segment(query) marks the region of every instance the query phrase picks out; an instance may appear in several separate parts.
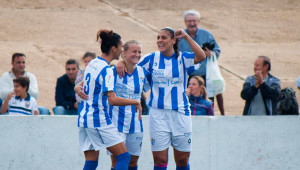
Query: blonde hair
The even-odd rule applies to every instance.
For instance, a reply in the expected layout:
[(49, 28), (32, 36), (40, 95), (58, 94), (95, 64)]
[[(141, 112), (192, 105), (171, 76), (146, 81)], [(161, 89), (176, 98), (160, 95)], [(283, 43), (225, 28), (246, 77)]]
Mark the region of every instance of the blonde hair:
[(203, 98), (207, 99), (208, 100), (207, 94), (205, 86), (205, 82), (203, 78), (200, 76), (194, 75), (196, 76), (193, 76), (189, 79), (193, 79), (193, 78), (197, 80), (199, 86), (203, 86), (200, 92), (203, 96)]

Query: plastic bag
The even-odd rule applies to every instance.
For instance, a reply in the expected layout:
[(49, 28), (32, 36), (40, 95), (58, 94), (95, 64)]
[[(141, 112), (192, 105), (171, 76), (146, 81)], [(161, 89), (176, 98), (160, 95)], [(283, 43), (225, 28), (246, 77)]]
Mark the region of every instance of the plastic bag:
[(206, 84), (207, 96), (209, 97), (213, 97), (224, 92), (225, 88), (225, 83), (220, 71), (216, 56), (214, 52), (212, 52), (212, 56), (211, 57), (207, 57), (206, 72)]

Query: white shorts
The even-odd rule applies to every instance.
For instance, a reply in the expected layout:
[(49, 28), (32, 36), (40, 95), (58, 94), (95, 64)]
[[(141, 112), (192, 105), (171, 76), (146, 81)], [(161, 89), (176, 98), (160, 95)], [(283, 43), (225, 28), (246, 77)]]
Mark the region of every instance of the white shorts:
[(79, 142), (81, 151), (95, 150), (96, 151), (101, 149), (110, 147), (120, 143), (124, 141), (122, 137), (118, 134), (117, 128), (112, 124), (106, 126), (97, 128), (85, 128), (79, 127)]
[[(119, 132), (119, 135), (122, 136), (126, 146), (127, 150), (130, 155), (139, 156), (140, 156), (142, 145), (143, 136), (143, 132), (133, 133), (123, 133)], [(112, 155), (112, 153), (107, 150), (107, 154), (110, 155)]]
[(151, 147), (152, 151), (161, 151), (166, 149), (171, 146), (175, 149), (182, 152), (191, 152), (192, 130), (192, 126), (191, 117), (178, 112), (173, 110), (163, 109), (157, 109), (151, 107), (149, 113), (149, 127), (150, 131)]

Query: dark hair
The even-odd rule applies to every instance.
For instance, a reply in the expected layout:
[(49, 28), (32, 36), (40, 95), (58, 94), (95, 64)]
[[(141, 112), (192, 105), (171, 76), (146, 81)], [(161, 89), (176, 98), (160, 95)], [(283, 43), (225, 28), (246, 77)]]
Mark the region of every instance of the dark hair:
[(129, 40), (131, 41), (127, 41), (123, 46), (124, 51), (128, 51), (130, 43), (131, 44), (141, 45), (138, 41), (134, 40)]
[(200, 93), (203, 95), (203, 98), (208, 99), (207, 96), (207, 92), (206, 91), (204, 79), (200, 76), (195, 75), (191, 77), (190, 80), (194, 78), (195, 79), (197, 80), (199, 86), (201, 86), (202, 84), (203, 87)]
[(93, 59), (96, 58), (96, 54), (91, 52), (86, 52), (82, 58), (83, 60), (88, 57), (92, 57)]
[(27, 57), (22, 53), (14, 53), (12, 56), (12, 61), (13, 63), (16, 57), (21, 57), (22, 56)]
[(79, 68), (79, 62), (77, 60), (73, 59), (69, 59), (68, 61), (67, 59), (66, 65), (75, 64), (76, 64), (77, 68)]
[(96, 41), (100, 43), (101, 47), (102, 54), (103, 53), (108, 54), (111, 48), (114, 46), (117, 48), (121, 40), (121, 36), (119, 34), (115, 33), (111, 30), (106, 30), (100, 29), (97, 33), (97, 37)]
[(16, 83), (20, 84), (23, 88), (26, 87), (27, 87), (26, 92), (27, 92), (29, 87), (29, 83), (30, 81), (28, 77), (27, 77), (22, 76), (18, 77), (14, 79), (13, 80), (14, 83)]
[[(179, 41), (180, 40), (176, 39), (175, 44), (174, 43), (173, 48), (175, 52), (175, 57), (177, 58), (179, 54), (178, 45)], [(163, 30), (167, 31), (171, 34), (171, 38), (174, 39), (175, 37), (175, 32), (172, 28), (168, 27), (164, 27), (166, 28), (161, 29), (161, 32)]]
[(258, 58), (262, 58), (263, 60), (263, 66), (268, 65), (269, 67), (268, 66), (268, 71), (271, 71), (271, 62), (269, 57), (265, 56), (258, 56)]

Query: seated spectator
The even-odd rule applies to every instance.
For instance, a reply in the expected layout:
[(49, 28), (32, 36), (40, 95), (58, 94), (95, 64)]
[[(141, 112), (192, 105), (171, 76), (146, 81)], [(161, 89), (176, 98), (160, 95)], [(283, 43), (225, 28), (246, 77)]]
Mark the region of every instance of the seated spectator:
[[(22, 53), (14, 53), (12, 56), (12, 62), (11, 60), (12, 67), (11, 71), (6, 72), (1, 76), (0, 81), (0, 95), (1, 101), (0, 103), (5, 100), (10, 93), (14, 91), (13, 80), (14, 79), (18, 77), (23, 76), (28, 77), (30, 81), (30, 84), (28, 90), (28, 94), (37, 100), (38, 96), (38, 86), (36, 78), (32, 73), (25, 71), (26, 63), (26, 56)], [(51, 114), (50, 113), (48, 108), (41, 106), (38, 107), (40, 114), (47, 115)]]
[(56, 103), (56, 107), (52, 108), (55, 115), (77, 115), (78, 104), (76, 101), (74, 88), (75, 86), (75, 82), (76, 78), (79, 68), (79, 64), (76, 60), (72, 59), (69, 59), (66, 63), (65, 70), (66, 68), (66, 74), (65, 74), (57, 79), (56, 89), (55, 96)]
[(209, 116), (213, 116), (214, 114), (214, 110), (212, 102), (208, 100), (205, 85), (204, 80), (202, 77), (198, 76), (192, 76), (190, 79), (188, 86), (189, 96), (189, 101), (191, 105), (190, 107), (192, 116), (193, 115)]
[[(91, 52), (86, 52), (82, 58), (84, 62), (85, 66), (86, 67), (90, 61), (96, 58), (96, 54)], [(76, 85), (83, 80), (84, 74), (84, 69), (79, 69), (79, 70), (76, 77), (75, 84)], [(75, 92), (77, 102), (79, 103), (81, 100), (81, 99)]]
[(246, 102), (244, 110), (243, 115), (277, 115), (277, 100), (280, 93), (280, 80), (269, 73), (271, 69), (271, 63), (269, 58), (265, 56), (260, 56), (255, 60), (254, 67), (254, 75), (247, 77), (244, 84), (242, 89), (241, 94), (242, 99), (246, 100)]
[(29, 85), (29, 79), (30, 78), (22, 76), (18, 77), (13, 80), (14, 88), (14, 92), (9, 93), (5, 100), (4, 100), (3, 104), (1, 108), (1, 113), (3, 114), (7, 112), (11, 115), (39, 115), (39, 112), (37, 106), (36, 100), (27, 93)]

